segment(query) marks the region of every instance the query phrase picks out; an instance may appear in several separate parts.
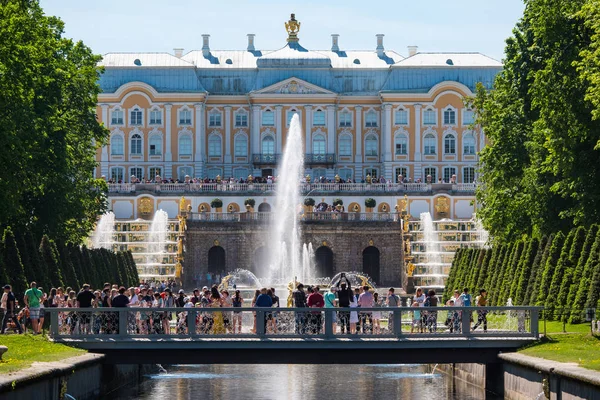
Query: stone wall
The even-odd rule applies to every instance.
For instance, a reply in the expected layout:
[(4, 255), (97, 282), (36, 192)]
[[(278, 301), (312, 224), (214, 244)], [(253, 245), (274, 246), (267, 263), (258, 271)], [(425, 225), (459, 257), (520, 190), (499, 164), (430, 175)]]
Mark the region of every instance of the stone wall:
[[(316, 252), (321, 246), (330, 249), (333, 254), (333, 275), (345, 271), (356, 271), (363, 272), (363, 253), (368, 247), (374, 247), (369, 251), (379, 252), (379, 278), (376, 282), (378, 286), (405, 286), (406, 280), (403, 265), (402, 240), (400, 225), (396, 222), (363, 221), (357, 222), (326, 220), (328, 221), (307, 221), (302, 224), (302, 242), (311, 244)], [(225, 263), (224, 270), (228, 272), (241, 268), (255, 272), (258, 276), (262, 275), (261, 270), (264, 266), (266, 256), (273, 245), (273, 240), (269, 235), (269, 225), (259, 221), (233, 222), (213, 222), (189, 221), (187, 225), (184, 268), (184, 285), (189, 287), (203, 283), (208, 270), (209, 251), (216, 246), (223, 248), (225, 252)], [(373, 277), (377, 274), (371, 273)]]

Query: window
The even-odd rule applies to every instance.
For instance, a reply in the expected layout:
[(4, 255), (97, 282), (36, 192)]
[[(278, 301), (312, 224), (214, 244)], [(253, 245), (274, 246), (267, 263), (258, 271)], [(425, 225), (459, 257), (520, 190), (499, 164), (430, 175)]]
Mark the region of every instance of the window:
[(432, 134), (426, 134), (424, 138), (424, 154), (427, 155), (435, 155), (436, 153), (436, 139), (434, 135)]
[(371, 110), (372, 111), (367, 112), (365, 118), (365, 126), (368, 127), (377, 127), (377, 114), (375, 111)]
[(220, 127), (221, 125), (221, 114), (216, 112), (214, 112), (209, 114), (209, 126), (212, 127)]
[(342, 111), (339, 115), (339, 126), (342, 127), (351, 127), (352, 125), (352, 115), (350, 112), (346, 111)]
[(365, 176), (368, 175), (369, 175), (373, 178), (377, 178), (378, 174), (378, 170), (373, 168), (369, 168), (365, 169)]
[(112, 136), (110, 141), (111, 151), (111, 155), (123, 155), (124, 153), (124, 142), (123, 137), (119, 134)]
[(217, 135), (211, 135), (208, 142), (208, 153), (209, 157), (221, 157), (221, 152), (222, 148), (221, 141), (221, 137)]
[(120, 167), (112, 167), (110, 171), (110, 178), (113, 182), (117, 183), (125, 181), (124, 180), (124, 168)]
[(472, 110), (466, 109), (464, 110), (463, 111), (463, 125), (465, 126), (473, 124), (475, 122), (475, 118), (474, 111)]
[(234, 153), (236, 157), (246, 157), (248, 152), (248, 145), (246, 136), (240, 134), (235, 138), (234, 147)]
[(366, 138), (365, 143), (365, 155), (368, 156), (377, 156), (378, 154), (378, 143), (377, 139), (374, 135), (370, 135)]
[(451, 108), (447, 108), (449, 109), (444, 110), (444, 125), (455, 125), (456, 123), (456, 111)]
[(249, 174), (249, 170), (246, 168), (237, 168), (233, 170), (233, 174), (234, 178), (239, 179), (247, 179), (247, 178)]
[(454, 134), (447, 134), (444, 139), (444, 154), (456, 154), (456, 138)]
[(131, 138), (131, 143), (130, 154), (135, 155), (141, 155), (142, 153), (142, 139), (140, 135), (138, 134), (134, 134)]
[(151, 167), (149, 171), (149, 179), (154, 180), (156, 176), (158, 176), (162, 178), (162, 168), (158, 167)]
[(406, 135), (404, 134), (400, 134), (396, 136), (395, 141), (395, 154), (398, 155), (406, 155), (408, 152), (408, 139)]
[(150, 155), (161, 155), (162, 153), (162, 138), (158, 135), (154, 135), (150, 137), (149, 142), (150, 151), (149, 152)]
[(223, 176), (222, 171), (220, 168), (209, 168), (207, 171), (207, 177), (210, 179), (216, 179), (217, 176)]
[(191, 110), (187, 109), (183, 109), (179, 111), (179, 124), (182, 125), (191, 125), (192, 114)]
[(444, 167), (443, 172), (443, 181), (446, 183), (450, 183), (450, 179), (451, 179), (453, 175), (456, 175), (456, 168), (454, 167)]
[(131, 125), (135, 125), (137, 126), (142, 125), (142, 112), (139, 108), (135, 108), (131, 111), (130, 116), (130, 123)]
[(274, 155), (275, 153), (275, 142), (273, 137), (271, 136), (265, 136), (262, 140), (262, 154), (265, 155)]
[(326, 154), (326, 148), (325, 137), (322, 135), (317, 135), (313, 137), (313, 144), (312, 142), (313, 148), (313, 154), (322, 155)]
[(265, 110), (262, 114), (262, 125), (265, 126), (274, 126), (274, 115), (273, 111), (269, 110)]
[(427, 182), (427, 177), (430, 176), (431, 176), (431, 181), (432, 183), (436, 183), (437, 181), (437, 169), (432, 167), (424, 168), (425, 182)]
[(144, 178), (143, 173), (143, 169), (140, 167), (134, 167), (130, 168), (130, 175), (135, 177), (136, 179), (140, 181)]
[(475, 168), (473, 167), (464, 167), (463, 170), (463, 182), (466, 183), (473, 183), (475, 180)]
[(353, 169), (349, 168), (342, 168), (338, 170), (338, 174), (340, 177), (342, 179), (348, 181), (346, 180), (352, 179), (353, 175)]
[(464, 155), (474, 155), (476, 152), (476, 144), (475, 137), (470, 132), (463, 137), (463, 151)]
[(292, 117), (298, 112), (294, 109), (287, 111), (287, 126), (289, 126), (291, 122)]
[(313, 168), (312, 171), (313, 180), (316, 180), (322, 177), (326, 177), (327, 173), (327, 170), (322, 168)]
[(426, 125), (435, 125), (436, 123), (436, 114), (435, 110), (425, 110), (423, 114), (424, 115), (423, 120), (423, 124)]
[(185, 179), (186, 175), (190, 177), (190, 178), (193, 177), (193, 168), (191, 167), (179, 167), (178, 170), (178, 179), (183, 182), (185, 181)]
[(395, 179), (396, 183), (401, 183), (403, 182), (399, 182), (399, 176), (402, 175), (403, 179), (409, 178), (408, 177), (408, 171), (406, 167), (399, 167), (395, 169)]
[(111, 114), (111, 124), (114, 125), (121, 125), (123, 124), (123, 120), (124, 114), (122, 110), (113, 110)]
[(351, 156), (352, 154), (352, 138), (348, 135), (344, 135), (340, 137), (339, 142), (339, 152), (340, 156)]
[(179, 142), (178, 146), (179, 148), (178, 152), (179, 156), (191, 156), (192, 154), (192, 140), (191, 136), (187, 135), (183, 135), (179, 137)]
[(325, 112), (321, 110), (317, 110), (314, 112), (313, 119), (313, 125), (316, 126), (325, 126)]
[(238, 127), (247, 127), (248, 125), (248, 114), (247, 114), (243, 112), (240, 112), (235, 114), (235, 126)]
[(162, 114), (160, 110), (156, 109), (150, 111), (150, 125), (158, 125), (162, 124)]
[(400, 109), (402, 110), (396, 110), (395, 113), (395, 125), (407, 125), (408, 123), (408, 112), (405, 110)]

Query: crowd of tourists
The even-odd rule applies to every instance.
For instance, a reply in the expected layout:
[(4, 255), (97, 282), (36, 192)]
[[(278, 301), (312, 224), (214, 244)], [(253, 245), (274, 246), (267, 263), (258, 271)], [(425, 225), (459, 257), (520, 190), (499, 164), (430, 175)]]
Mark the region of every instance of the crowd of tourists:
[[(183, 289), (175, 290), (175, 283), (171, 281), (144, 282), (138, 287), (125, 288), (107, 283), (100, 289), (93, 290), (87, 283), (78, 290), (71, 288), (53, 288), (47, 293), (33, 281), (23, 296), (24, 305), (21, 309), (10, 285), (5, 286), (1, 302), (4, 312), (1, 333), (5, 333), (7, 329), (20, 333), (30, 330), (34, 334), (39, 334), (45, 323), (49, 308), (69, 308), (90, 309), (90, 312), (60, 312), (58, 324), (62, 333), (81, 334), (119, 333), (119, 312), (93, 312), (92, 309), (121, 308), (139, 308), (134, 312), (127, 313), (127, 328), (137, 334), (187, 334), (189, 326), (188, 308), (227, 308), (231, 310), (197, 312), (195, 322), (197, 334), (257, 333), (257, 314), (263, 316), (265, 333), (282, 333), (284, 324), (291, 326), (296, 334), (319, 334), (324, 332), (324, 313), (312, 311), (288, 313), (272, 309), (280, 307), (280, 300), (274, 288), (257, 289), (252, 299), (244, 300), (240, 290), (219, 289), (217, 285), (208, 286), (186, 293)], [(337, 284), (326, 289), (298, 284), (291, 297), (291, 306), (298, 308), (331, 309), (332, 333), (351, 334), (379, 334), (392, 331), (394, 313), (386, 312), (383, 308), (402, 307), (402, 301), (393, 288), (389, 288), (386, 295), (381, 295), (368, 286), (352, 287), (350, 282), (343, 273)], [(426, 293), (418, 287), (414, 296), (409, 298), (406, 305), (412, 308), (411, 333), (435, 333), (438, 329), (438, 310), (427, 309), (440, 306), (434, 289)], [(457, 289), (445, 305), (449, 307), (466, 307), (477, 306), (477, 322), (470, 328), (474, 330), (481, 326), (487, 332), (487, 292), (482, 289), (474, 300), (466, 287), (461, 294)], [(463, 329), (462, 310), (448, 310), (444, 323), (450, 332), (460, 333)], [(242, 332), (242, 312), (234, 308), (251, 307), (253, 321), (252, 328)], [(155, 311), (162, 308), (172, 308), (166, 311)], [(256, 313), (257, 309), (266, 309), (261, 313)], [(346, 309), (334, 311), (335, 307)], [(153, 310), (144, 311), (145, 307)]]

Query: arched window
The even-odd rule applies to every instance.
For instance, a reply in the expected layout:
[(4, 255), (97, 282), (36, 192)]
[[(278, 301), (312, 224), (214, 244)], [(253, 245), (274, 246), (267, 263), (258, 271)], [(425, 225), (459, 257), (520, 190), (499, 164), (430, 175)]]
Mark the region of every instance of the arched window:
[(352, 140), (351, 136), (345, 134), (341, 136), (340, 135), (339, 144), (339, 152), (340, 156), (351, 156), (352, 154)]
[(454, 134), (447, 134), (444, 139), (444, 154), (456, 154), (456, 138)]
[(142, 115), (142, 111), (138, 108), (136, 107), (131, 111), (130, 116), (130, 124), (133, 125), (142, 125), (142, 119), (143, 119)]
[(431, 134), (426, 134), (424, 138), (424, 154), (427, 155), (435, 155), (436, 153), (436, 139), (434, 135), (430, 133)]
[(453, 109), (449, 107), (450, 108), (445, 109), (443, 115), (444, 113), (444, 125), (455, 125), (456, 123), (456, 111)]
[(319, 109), (318, 109), (314, 112), (313, 119), (313, 125), (316, 126), (325, 126), (325, 112)]
[(178, 152), (180, 156), (191, 156), (192, 154), (192, 140), (191, 136), (187, 135), (183, 135), (179, 137), (179, 145), (178, 143), (179, 150)]
[(376, 136), (372, 135), (368, 135), (365, 141), (365, 155), (368, 156), (377, 156), (378, 154), (378, 142)]
[(117, 135), (112, 135), (110, 142), (111, 150), (111, 155), (123, 155), (124, 153), (124, 142), (123, 137), (119, 134), (115, 134)]
[(208, 146), (208, 153), (209, 157), (221, 157), (221, 152), (222, 148), (221, 141), (221, 137), (217, 135), (212, 135), (209, 137)]
[(406, 155), (408, 152), (408, 139), (406, 135), (404, 134), (397, 134), (395, 138), (395, 154), (398, 155)]
[(162, 153), (162, 138), (158, 135), (154, 135), (150, 137), (149, 142), (149, 155), (161, 155)]
[(475, 137), (470, 132), (463, 137), (463, 153), (466, 155), (474, 155), (476, 152), (476, 144)]
[(133, 134), (131, 138), (130, 154), (135, 155), (141, 155), (142, 153), (142, 137), (138, 134)]
[(315, 135), (313, 138), (313, 144), (312, 142), (313, 150), (313, 154), (324, 155), (326, 152), (326, 148), (325, 137), (322, 135)]
[(246, 157), (248, 152), (248, 145), (246, 136), (240, 134), (236, 136), (234, 144), (234, 152), (236, 157)]
[(273, 137), (269, 135), (270, 136), (265, 136), (262, 140), (262, 154), (265, 155), (274, 155), (275, 153), (275, 142)]

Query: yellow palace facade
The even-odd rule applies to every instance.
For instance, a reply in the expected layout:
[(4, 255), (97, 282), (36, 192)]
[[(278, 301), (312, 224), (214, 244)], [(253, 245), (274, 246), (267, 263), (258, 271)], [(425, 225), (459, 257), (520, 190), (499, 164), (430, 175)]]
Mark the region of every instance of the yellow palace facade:
[(471, 95), (478, 81), (490, 86), (502, 63), (478, 53), (421, 53), (412, 45), (406, 56), (384, 48), (383, 35), (377, 35), (373, 50), (357, 51), (341, 49), (338, 35), (332, 35), (331, 50), (313, 51), (302, 47), (295, 32), (288, 31), (288, 43), (276, 52), (256, 49), (254, 35), (248, 35), (247, 49), (236, 51), (211, 50), (209, 35), (203, 35), (202, 50), (185, 52), (176, 48), (173, 53), (110, 53), (103, 57), (105, 72), (99, 80), (103, 93), (99, 96), (98, 117), (111, 132), (110, 142), (98, 152), (99, 165), (96, 175), (127, 183), (133, 178), (154, 180), (156, 176), (183, 181), (186, 176), (210, 179), (278, 175), (277, 163), (284, 149), (287, 130), (293, 113), (299, 115), (303, 131), (306, 175), (331, 179), (335, 176), (360, 182), (368, 175), (396, 182), (400, 174), (405, 178), (449, 182), (454, 175), (457, 183), (473, 183), (476, 178), (477, 153), (485, 143), (484, 133), (473, 126), (473, 113), (463, 105), (463, 98)]

